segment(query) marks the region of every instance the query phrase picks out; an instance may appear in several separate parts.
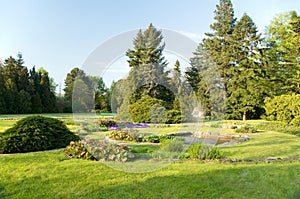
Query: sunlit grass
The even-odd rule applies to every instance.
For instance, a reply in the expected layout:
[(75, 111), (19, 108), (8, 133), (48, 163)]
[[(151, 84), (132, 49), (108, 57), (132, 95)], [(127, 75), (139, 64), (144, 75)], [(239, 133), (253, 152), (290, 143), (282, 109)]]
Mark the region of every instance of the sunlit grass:
[(300, 162), (258, 163), (217, 163), (219, 162), (206, 163), (194, 161), (189, 161), (173, 163), (166, 167), (152, 172), (142, 173), (128, 173), (116, 170), (96, 161), (74, 160), (66, 160), (61, 150), (53, 152), (43, 152), (4, 156), (0, 158), (1, 171), (0, 174), (0, 198), (295, 198), (300, 192), (300, 171), (299, 173)]

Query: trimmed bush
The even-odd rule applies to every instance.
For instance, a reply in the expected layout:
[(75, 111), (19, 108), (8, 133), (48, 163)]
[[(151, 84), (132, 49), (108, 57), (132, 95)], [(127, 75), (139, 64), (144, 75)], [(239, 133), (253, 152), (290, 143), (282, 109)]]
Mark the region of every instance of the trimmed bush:
[(76, 135), (71, 132), (62, 121), (53, 118), (49, 118), (40, 116), (30, 116), (20, 120), (11, 128), (7, 129), (4, 133), (0, 135), (0, 153), (18, 153), (38, 151), (54, 149), (63, 148), (67, 146), (71, 141), (79, 140), (79, 136)]

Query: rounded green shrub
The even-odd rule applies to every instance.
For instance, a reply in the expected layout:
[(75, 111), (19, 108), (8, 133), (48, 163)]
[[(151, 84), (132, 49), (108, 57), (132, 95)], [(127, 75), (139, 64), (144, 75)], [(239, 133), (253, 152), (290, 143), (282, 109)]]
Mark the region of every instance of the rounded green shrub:
[(25, 118), (18, 121), (13, 127), (8, 129), (0, 135), (0, 153), (18, 153), (38, 151), (62, 148), (66, 147), (71, 141), (79, 140), (79, 136), (72, 133), (63, 122), (57, 119), (44, 117), (40, 116), (30, 116)]
[(164, 102), (161, 100), (147, 96), (145, 96), (138, 100), (134, 103), (130, 105), (129, 106), (129, 110), (130, 116), (133, 122), (138, 123), (149, 123), (153, 122), (151, 116), (150, 112), (153, 107), (162, 106), (164, 105)]

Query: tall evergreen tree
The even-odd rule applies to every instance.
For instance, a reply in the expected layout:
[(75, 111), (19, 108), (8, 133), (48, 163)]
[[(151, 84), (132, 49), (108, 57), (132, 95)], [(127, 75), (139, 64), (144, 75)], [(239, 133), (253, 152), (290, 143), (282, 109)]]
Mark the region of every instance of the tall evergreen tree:
[(263, 108), (263, 99), (266, 94), (266, 90), (263, 82), (269, 81), (266, 77), (265, 69), (263, 68), (261, 55), (259, 51), (259, 46), (262, 40), (252, 19), (246, 14), (244, 14), (234, 27), (233, 37), (234, 39), (233, 43), (234, 51), (233, 56), (235, 65), (233, 68), (233, 75), (228, 84), (227, 97), (227, 117), (234, 119), (242, 119), (246, 120), (246, 115), (249, 117), (256, 118), (260, 115)]
[(14, 114), (18, 113), (18, 108), (16, 96), (18, 95), (18, 68), (16, 59), (12, 58), (14, 57), (9, 57), (9, 58), (5, 60), (4, 67), (4, 72), (3, 70), (5, 83), (6, 93), (6, 107), (7, 113), (11, 113)]
[(5, 81), (3, 71), (4, 70), (3, 67), (2, 62), (0, 62), (0, 114), (4, 114), (7, 113), (5, 101), (6, 95), (6, 87), (3, 85), (5, 85)]
[(49, 76), (47, 71), (42, 68), (41, 67), (38, 71), (38, 73), (40, 77), (40, 96), (42, 107), (42, 112), (45, 113), (50, 113), (57, 112), (57, 103), (55, 95), (51, 90), (51, 84)]
[(159, 32), (151, 23), (148, 28), (144, 31), (139, 31), (133, 43), (135, 48), (130, 49), (126, 52), (126, 56), (129, 58), (128, 62), (131, 69), (128, 79), (130, 83), (132, 89), (134, 89), (133, 97), (131, 99), (131, 103), (133, 103), (137, 100), (141, 98), (142, 95), (148, 95), (152, 97), (166, 101), (172, 101), (173, 97), (170, 91), (168, 91), (169, 83), (168, 85), (169, 80), (168, 75), (169, 71), (166, 71), (167, 62), (162, 54), (165, 44), (161, 44), (163, 37), (160, 30)]

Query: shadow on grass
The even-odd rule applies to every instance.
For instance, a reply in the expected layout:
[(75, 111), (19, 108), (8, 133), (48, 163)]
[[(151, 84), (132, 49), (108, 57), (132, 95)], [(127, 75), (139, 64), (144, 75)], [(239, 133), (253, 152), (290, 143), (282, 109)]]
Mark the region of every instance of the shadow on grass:
[[(299, 173), (297, 177), (291, 174), (292, 173), (296, 172), (299, 166), (288, 166), (288, 169), (279, 171), (277, 170), (281, 167), (278, 163), (273, 165), (263, 166), (252, 165), (254, 166), (249, 168), (246, 167), (237, 169), (233, 168), (230, 169), (210, 171), (200, 174), (180, 174), (177, 176), (157, 176), (141, 182), (137, 182), (129, 184), (123, 184), (107, 187), (103, 191), (100, 198), (297, 198), (299, 191)], [(116, 192), (116, 190), (123, 190), (120, 192)]]

